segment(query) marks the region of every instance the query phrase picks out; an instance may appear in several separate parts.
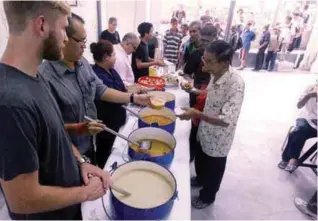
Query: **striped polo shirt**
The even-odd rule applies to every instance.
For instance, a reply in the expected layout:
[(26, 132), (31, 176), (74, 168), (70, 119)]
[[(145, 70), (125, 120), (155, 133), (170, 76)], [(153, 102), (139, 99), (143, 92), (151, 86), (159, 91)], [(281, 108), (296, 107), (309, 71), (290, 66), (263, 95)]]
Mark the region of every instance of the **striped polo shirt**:
[(170, 30), (167, 30), (164, 37), (163, 41), (164, 45), (164, 57), (169, 61), (175, 64), (177, 64), (178, 60), (178, 54), (181, 43), (183, 38), (182, 33), (178, 32), (174, 32)]

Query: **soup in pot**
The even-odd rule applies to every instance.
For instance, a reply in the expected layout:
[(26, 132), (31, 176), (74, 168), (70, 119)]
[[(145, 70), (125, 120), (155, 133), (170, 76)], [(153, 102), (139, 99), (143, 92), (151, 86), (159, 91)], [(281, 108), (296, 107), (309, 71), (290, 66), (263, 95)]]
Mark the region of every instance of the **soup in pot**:
[(119, 200), (127, 205), (137, 208), (144, 209), (156, 207), (161, 205), (167, 202), (171, 198), (174, 193), (174, 190), (172, 185), (165, 177), (160, 174), (150, 170), (142, 169), (136, 169), (125, 173), (118, 178), (114, 181), (114, 185), (124, 189), (132, 195), (125, 196), (115, 191), (112, 192)]
[(158, 115), (152, 115), (148, 116), (142, 117), (142, 120), (149, 124), (158, 123), (159, 126), (163, 126), (168, 125), (172, 123), (173, 123), (173, 119), (172, 121), (170, 118)]
[[(172, 148), (167, 144), (161, 141), (151, 139), (151, 146), (150, 150), (146, 150), (146, 154), (147, 152), (150, 156), (155, 157), (161, 156), (170, 153), (172, 150)], [(131, 148), (135, 151), (137, 152), (141, 152), (140, 148), (137, 146), (133, 144), (131, 144)], [(143, 141), (150, 141), (146, 139), (144, 140), (139, 140), (138, 143), (142, 142)]]

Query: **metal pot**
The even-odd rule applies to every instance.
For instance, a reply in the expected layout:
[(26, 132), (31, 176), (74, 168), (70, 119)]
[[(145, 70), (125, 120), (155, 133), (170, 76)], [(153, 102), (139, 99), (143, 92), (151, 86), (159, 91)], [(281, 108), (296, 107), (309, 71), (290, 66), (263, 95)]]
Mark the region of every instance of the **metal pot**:
[[(157, 204), (155, 202), (155, 206), (144, 208), (139, 208), (136, 206), (129, 205), (122, 200), (119, 196), (118, 198), (111, 188), (111, 206), (112, 212), (115, 216), (115, 219), (124, 220), (161, 220), (166, 218), (170, 213), (173, 206), (174, 201), (177, 197), (177, 184), (176, 180), (174, 176), (170, 171), (163, 167), (154, 163), (145, 161), (134, 161), (132, 162), (126, 163), (116, 168), (114, 168), (114, 172), (112, 174), (112, 180), (115, 185), (117, 180), (125, 176), (129, 173), (135, 170), (147, 170), (158, 174), (164, 178), (167, 183), (171, 186), (171, 196), (166, 202)], [(144, 188), (146, 184), (140, 179), (140, 185)], [(150, 186), (155, 191), (157, 186)], [(126, 191), (130, 191), (128, 186)], [(131, 192), (132, 196), (135, 192)], [(143, 195), (139, 197), (144, 197)]]
[[(175, 114), (171, 109), (165, 108), (158, 110), (146, 107), (147, 108), (143, 108), (139, 113), (138, 126), (139, 128), (150, 127), (156, 127), (164, 130), (172, 134), (174, 133), (175, 127), (176, 118)], [(170, 119), (173, 121), (169, 124), (165, 125), (160, 125), (157, 123), (150, 124), (144, 121), (143, 118), (149, 116), (155, 116), (162, 116)]]
[(149, 154), (145, 153), (136, 152), (129, 144), (128, 150), (128, 154), (131, 160), (141, 160), (150, 161), (158, 164), (167, 168), (169, 168), (171, 164), (174, 157), (174, 152), (176, 145), (176, 140), (173, 135), (163, 129), (151, 127), (146, 127), (144, 128), (136, 129), (130, 134), (128, 138), (133, 141), (137, 142), (144, 139), (151, 139), (160, 141), (164, 142), (170, 146), (172, 150), (168, 153), (164, 155), (160, 156), (150, 156)]

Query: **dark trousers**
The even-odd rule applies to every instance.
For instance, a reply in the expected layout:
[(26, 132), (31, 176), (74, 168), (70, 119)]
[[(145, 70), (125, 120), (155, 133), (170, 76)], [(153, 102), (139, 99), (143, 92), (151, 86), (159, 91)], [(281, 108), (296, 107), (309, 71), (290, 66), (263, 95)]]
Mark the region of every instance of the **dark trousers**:
[(197, 136), (198, 126), (193, 124), (192, 122), (191, 124), (191, 128), (189, 140), (190, 152), (190, 163), (195, 157), (195, 155), (196, 149), (198, 145)]
[[(117, 137), (105, 131), (103, 131), (97, 135), (96, 144), (96, 158), (98, 167), (102, 168), (103, 169), (111, 153), (114, 142), (116, 138)], [(118, 132), (120, 128), (120, 126), (114, 127), (114, 126), (110, 128)]]
[(255, 70), (259, 70), (262, 69), (263, 64), (264, 60), (265, 53), (265, 49), (260, 49), (257, 54), (256, 57)]
[(198, 141), (198, 145), (196, 149), (195, 164), (195, 168), (197, 176), (196, 178), (198, 183), (203, 187), (200, 191), (200, 198), (203, 202), (208, 203), (213, 203), (220, 186), (224, 173), (226, 165), (227, 157), (211, 157), (205, 154), (202, 150), (200, 143)]
[(291, 159), (298, 159), (300, 155), (302, 149), (307, 139), (315, 137), (317, 137), (317, 130), (311, 127), (305, 119), (297, 119), (296, 122), (296, 126), (292, 132), (289, 135), (287, 144), (282, 154), (282, 160), (287, 162)]
[(317, 190), (315, 193), (309, 201), (307, 205), (307, 209), (311, 212), (315, 214), (317, 214)]
[(266, 57), (265, 62), (264, 69), (269, 71), (273, 71), (275, 67), (275, 63), (277, 55), (276, 51), (274, 54), (274, 51), (268, 51)]
[(81, 211), (81, 207), (79, 204), (79, 209), (76, 214), (74, 218), (72, 219), (75, 220), (82, 220), (82, 218), (83, 220)]

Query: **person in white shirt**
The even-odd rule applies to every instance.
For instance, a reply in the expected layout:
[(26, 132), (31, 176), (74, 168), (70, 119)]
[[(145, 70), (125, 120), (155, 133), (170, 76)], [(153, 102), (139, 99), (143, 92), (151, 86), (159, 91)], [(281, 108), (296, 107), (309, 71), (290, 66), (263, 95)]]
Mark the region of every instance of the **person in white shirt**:
[(114, 45), (114, 51), (116, 55), (116, 61), (114, 67), (114, 68), (119, 74), (126, 87), (132, 85), (135, 81), (134, 74), (132, 69), (130, 56), (138, 47), (140, 43), (140, 38), (139, 40), (138, 36), (133, 33), (127, 33), (123, 38), (121, 43), (120, 44)]
[(210, 44), (206, 49), (202, 58), (203, 64), (202, 71), (211, 74), (211, 79), (206, 91), (196, 90), (192, 92), (199, 94), (207, 93), (207, 97), (203, 112), (192, 108), (182, 108), (186, 111), (178, 116), (182, 120), (188, 120), (194, 118), (200, 119), (199, 129), (197, 135), (198, 140), (195, 158), (196, 177), (191, 178), (191, 186), (202, 187), (199, 197), (192, 198), (192, 206), (198, 209), (202, 209), (213, 203), (221, 183), (225, 169), (228, 154), (230, 150), (233, 140), (238, 119), (243, 101), (245, 84), (241, 76), (236, 73), (230, 64), (234, 53), (232, 46), (223, 40), (217, 40)]
[(293, 39), (295, 34), (295, 28), (292, 26), (294, 26), (292, 22), (292, 18), (291, 16), (287, 16), (285, 19), (285, 23), (282, 28), (281, 33), (282, 41), (281, 52), (282, 52), (280, 60), (284, 61), (286, 56), (286, 55), (289, 45), (293, 43)]
[(298, 101), (297, 106), (300, 111), (297, 119), (296, 120), (296, 125), (294, 129), (289, 133), (288, 140), (287, 144), (282, 154), (282, 159), (278, 166), (279, 168), (284, 170), (290, 172), (294, 171), (297, 167), (297, 161), (299, 157), (305, 143), (307, 139), (317, 137), (317, 84), (308, 87), (308, 88)]

